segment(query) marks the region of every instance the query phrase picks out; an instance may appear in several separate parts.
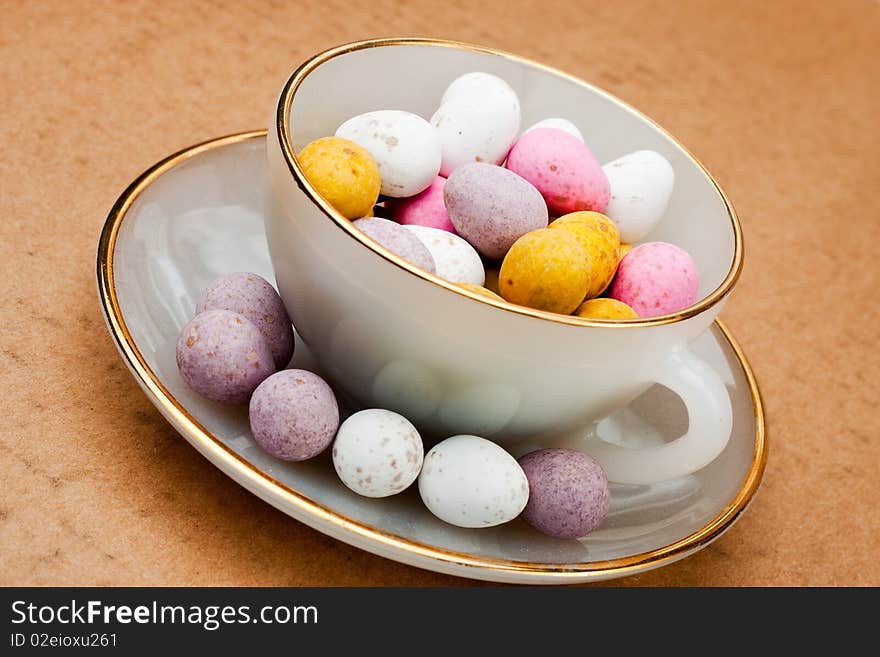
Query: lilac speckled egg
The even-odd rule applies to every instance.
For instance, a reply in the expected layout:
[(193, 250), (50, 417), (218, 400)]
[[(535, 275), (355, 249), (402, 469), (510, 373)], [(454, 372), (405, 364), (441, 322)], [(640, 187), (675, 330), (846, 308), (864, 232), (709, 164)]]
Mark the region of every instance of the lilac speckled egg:
[(378, 217), (360, 218), (352, 223), (355, 226), (371, 238), (395, 254), (415, 265), (431, 273), (435, 273), (436, 269), (434, 261), (429, 251), (415, 235), (396, 222)]
[(601, 465), (588, 454), (573, 449), (543, 449), (523, 455), (518, 461), (529, 481), (529, 498), (522, 515), (524, 521), (539, 531), (552, 537), (572, 539), (583, 537), (600, 525), (609, 511), (610, 496), (608, 479)]
[(312, 458), (324, 450), (333, 440), (339, 425), (339, 413), (336, 399), (330, 386), (319, 376), (306, 370), (292, 369), (279, 372), (266, 379), (256, 390), (251, 399), (249, 409), (250, 426), (256, 442), (266, 451), (277, 458), (290, 461), (302, 461)]
[(255, 273), (239, 272), (218, 278), (205, 289), (198, 301), (196, 307), (196, 314), (209, 310), (227, 310), (239, 313), (248, 318), (260, 331), (269, 345), (277, 370), (285, 367), (291, 360), (294, 350), (294, 337), (290, 319), (279, 295), (270, 283)]
[(584, 143), (572, 134), (556, 128), (539, 128), (527, 132), (518, 139), (509, 153), (506, 166), (536, 187), (544, 198), (551, 213), (561, 215), (584, 210), (604, 212), (610, 200), (610, 187), (608, 179), (599, 163)]
[(482, 254), (491, 259), (500, 260), (519, 237), (533, 230), (547, 227), (549, 219), (546, 203), (535, 187), (516, 173), (495, 165), (484, 163), (469, 163), (459, 167), (449, 176), (444, 192), (445, 203), (455, 230)]
[(390, 212), (390, 217), (402, 225), (416, 225), (440, 229), (457, 234), (448, 214), (444, 200), (444, 191), (446, 179), (438, 175), (428, 188), (416, 195), (405, 199), (389, 199), (385, 201), (385, 207)]
[(674, 313), (691, 305), (696, 301), (699, 285), (698, 269), (691, 256), (678, 246), (663, 242), (649, 242), (634, 247), (619, 263), (617, 273), (606, 295), (626, 303), (642, 318)]
[(260, 383), (275, 371), (275, 365), (269, 345), (257, 327), (242, 314), (225, 310), (208, 310), (197, 315), (184, 327), (177, 342), (176, 355), (178, 368), (182, 378), (193, 390), (215, 401), (230, 404), (244, 404)]

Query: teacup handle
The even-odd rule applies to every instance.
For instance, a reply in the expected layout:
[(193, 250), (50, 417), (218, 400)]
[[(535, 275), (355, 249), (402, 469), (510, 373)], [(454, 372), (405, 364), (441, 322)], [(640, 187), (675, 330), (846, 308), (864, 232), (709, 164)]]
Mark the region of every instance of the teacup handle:
[(728, 391), (716, 371), (682, 345), (675, 349), (664, 361), (657, 372), (650, 378), (655, 382), (665, 386), (680, 396), (686, 407), (689, 417), (688, 431), (676, 440), (657, 446), (633, 448), (611, 444), (596, 437), (589, 441), (586, 450), (602, 464), (610, 481), (628, 484), (650, 484), (690, 474), (706, 466), (720, 454), (729, 440), (732, 429), (732, 408)]

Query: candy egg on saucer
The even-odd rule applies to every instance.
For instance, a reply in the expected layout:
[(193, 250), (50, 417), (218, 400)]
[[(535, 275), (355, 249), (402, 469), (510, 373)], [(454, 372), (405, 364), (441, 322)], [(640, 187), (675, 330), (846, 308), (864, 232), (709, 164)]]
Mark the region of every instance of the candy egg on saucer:
[(532, 230), (546, 227), (548, 223), (547, 207), (538, 190), (517, 174), (501, 167), (490, 164), (473, 162), (462, 166), (455, 170), (447, 181), (444, 193), (445, 203), (451, 220), (458, 234), (469, 242), (478, 252), (491, 259), (501, 259), (519, 237)]
[(382, 409), (367, 409), (353, 414), (341, 424), (333, 446), (332, 453), (334, 467), (341, 480), (348, 488), (361, 495), (374, 498), (388, 497), (404, 490), (417, 479), (422, 466), (424, 450), (421, 437), (413, 425), (404, 417), (391, 411)]
[(516, 460), (497, 444), (480, 437), (471, 435), (458, 435), (446, 439), (432, 448), (425, 457), (421, 473), (418, 479), (419, 492), (427, 508), (440, 519), (457, 526), (472, 528), (495, 526), (509, 521), (518, 516), (528, 501), (528, 480)]
[(309, 459), (320, 453), (332, 442), (339, 424), (338, 406), (332, 389), (321, 377), (309, 371), (298, 369), (289, 369), (274, 374), (261, 383), (252, 396), (249, 408), (249, 421), (255, 441), (266, 451), (277, 458), (290, 461), (301, 461)]
[(569, 449), (543, 449), (523, 455), (518, 461), (529, 482), (529, 499), (521, 517), (525, 522), (544, 534), (558, 538), (569, 539), (581, 538), (597, 528), (605, 518), (610, 508), (610, 494), (607, 476), (598, 461), (580, 451)]
[(229, 310), (244, 315), (258, 328), (266, 340), (272, 352), (276, 369), (281, 369), (290, 362), (294, 349), (294, 339), (291, 321), (280, 297), (273, 286), (259, 275), (245, 272), (238, 272), (216, 279), (203, 292), (196, 305), (196, 314), (209, 310)]
[(268, 343), (256, 325), (241, 314), (227, 310), (208, 310), (195, 316), (182, 330), (177, 343), (176, 358), (179, 372), (186, 384), (201, 395), (218, 402), (230, 404), (244, 404), (260, 383), (275, 371), (275, 362)]
[(376, 162), (367, 150), (352, 141), (338, 137), (325, 137), (311, 142), (301, 150), (297, 157), (307, 179), (322, 197), (344, 216), (351, 219), (367, 216), (371, 211), (378, 198), (381, 185), (379, 170)]
[(638, 316), (634, 310), (626, 304), (619, 300), (608, 298), (596, 298), (586, 300), (577, 308), (573, 314), (580, 317), (598, 319), (628, 319), (637, 318)]
[(674, 171), (669, 161), (657, 152), (649, 150), (641, 150), (623, 156), (606, 164), (602, 168), (608, 178), (610, 189), (610, 199), (605, 213), (617, 224), (622, 241), (628, 242), (638, 241), (648, 234), (664, 215), (674, 187)]
[(395, 254), (417, 266), (431, 273), (435, 273), (436, 269), (434, 260), (427, 248), (414, 234), (395, 222), (377, 217), (368, 217), (355, 220), (352, 224), (377, 242)]
[(590, 284), (590, 260), (578, 237), (566, 230), (553, 230), (548, 228), (533, 231), (519, 238), (510, 249), (505, 257), (500, 270), (499, 283), (501, 295), (508, 301), (532, 308), (569, 315), (582, 302)]
[(449, 217), (444, 200), (444, 191), (446, 183), (446, 179), (438, 175), (429, 186), (419, 194), (408, 198), (396, 199), (389, 199), (385, 201), (385, 208), (388, 212), (388, 217), (403, 225), (417, 225), (444, 230), (456, 234), (455, 229)]
[(608, 217), (596, 212), (582, 211), (563, 216), (552, 222), (548, 228), (552, 229), (567, 230), (577, 237), (587, 253), (587, 257), (590, 263), (590, 283), (585, 298), (595, 298), (604, 291), (614, 276), (619, 262), (619, 234), (615, 225)]
[(429, 227), (414, 225), (408, 225), (403, 228), (414, 233), (430, 252), (435, 264), (437, 276), (454, 283), (470, 283), (481, 286), (486, 278), (482, 262), (478, 253), (469, 243), (460, 237), (444, 230)]
[(409, 197), (424, 191), (435, 179), (441, 166), (441, 149), (440, 140), (434, 128), (420, 116), (409, 112), (396, 110), (379, 110), (358, 115), (344, 122), (336, 131), (336, 136), (355, 142), (367, 150), (377, 163), (381, 179), (381, 194), (392, 197)]
[(577, 126), (567, 119), (561, 118), (548, 118), (534, 124), (525, 130), (524, 134), (536, 129), (547, 128), (552, 128), (561, 130), (575, 137), (583, 142), (584, 138)]
[(697, 266), (691, 256), (677, 245), (661, 242), (649, 242), (634, 247), (619, 264), (617, 274), (608, 291), (608, 296), (626, 303), (641, 317), (650, 317), (676, 312), (691, 305), (696, 301), (699, 285)]
[(551, 213), (555, 215), (562, 215), (581, 210), (604, 211), (609, 201), (609, 184), (606, 175), (593, 155), (582, 140), (564, 131), (553, 128), (538, 128), (522, 135), (512, 147), (505, 167), (521, 176), (537, 188), (544, 198)]
[(436, 129), (441, 142), (442, 156), (440, 175), (447, 177), (458, 167), (469, 162), (481, 162), (499, 164), (503, 162), (519, 131), (521, 118), (519, 100), (512, 88), (502, 79), (490, 74), (476, 72), (463, 75), (451, 83), (444, 94), (440, 106), (429, 121)]

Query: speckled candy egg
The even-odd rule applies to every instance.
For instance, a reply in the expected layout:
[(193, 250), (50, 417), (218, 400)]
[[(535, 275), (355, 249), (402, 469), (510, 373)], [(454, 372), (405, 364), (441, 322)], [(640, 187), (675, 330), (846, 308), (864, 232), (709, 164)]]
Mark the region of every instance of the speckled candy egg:
[(427, 189), (412, 197), (403, 199), (389, 199), (385, 201), (385, 208), (388, 213), (388, 217), (403, 225), (417, 225), (440, 229), (456, 234), (456, 231), (449, 217), (444, 200), (444, 191), (447, 180), (441, 176), (437, 176)]
[(621, 243), (618, 252), (618, 261), (623, 259), (633, 248), (633, 245), (625, 243)]
[(563, 216), (552, 222), (549, 227), (553, 229), (566, 230), (577, 237), (586, 251), (590, 266), (591, 276), (586, 298), (596, 297), (604, 291), (614, 276), (618, 266), (619, 236), (616, 226), (610, 219), (597, 212), (582, 211)]
[(260, 383), (275, 371), (275, 364), (269, 345), (257, 327), (242, 314), (226, 310), (208, 310), (197, 315), (184, 327), (177, 342), (176, 359), (180, 375), (190, 388), (210, 399), (226, 404), (244, 404)]
[(436, 129), (441, 141), (442, 159), (440, 174), (447, 177), (458, 167), (469, 162), (483, 162), (497, 164), (503, 162), (520, 129), (521, 114), (518, 97), (511, 87), (499, 77), (481, 72), (474, 72), (459, 77), (447, 89), (441, 101), (441, 105), (431, 118), (431, 123)]
[(461, 237), (440, 229), (421, 226), (409, 225), (404, 228), (413, 232), (429, 251), (435, 263), (436, 274), (448, 281), (455, 283), (472, 283), (481, 286), (486, 278), (482, 262), (479, 255), (473, 247)]
[(374, 498), (381, 498), (400, 493), (416, 480), (422, 467), (424, 450), (420, 435), (413, 425), (404, 417), (391, 411), (382, 409), (367, 409), (354, 414), (344, 421), (340, 427), (332, 451), (333, 463), (339, 477), (348, 488), (361, 495)]
[(544, 198), (551, 213), (558, 216), (581, 210), (605, 211), (610, 196), (608, 179), (594, 156), (580, 139), (562, 130), (551, 128), (541, 128), (526, 132), (514, 145), (510, 151), (506, 166), (521, 176), (537, 188)]
[(638, 316), (634, 310), (626, 304), (618, 300), (609, 298), (594, 298), (586, 301), (579, 306), (573, 314), (580, 317), (598, 319), (628, 319), (637, 318)]
[(367, 150), (351, 141), (337, 137), (327, 137), (313, 141), (301, 150), (297, 157), (307, 179), (322, 197), (344, 216), (351, 219), (367, 216), (378, 199), (381, 183), (378, 166)]
[(605, 472), (597, 461), (585, 453), (569, 449), (543, 449), (525, 455), (518, 460), (528, 480), (530, 491), (529, 499), (522, 515), (524, 521), (542, 533), (556, 538), (571, 539), (581, 538), (597, 528), (609, 512), (610, 500), (609, 484)]
[(461, 75), (448, 85), (441, 99), (441, 104), (456, 99), (468, 99), (483, 98), (491, 96), (503, 96), (513, 99), (517, 99), (516, 93), (504, 79), (491, 73), (479, 71), (474, 71)]
[(500, 270), (499, 283), (501, 296), (508, 301), (532, 308), (564, 314), (568, 314), (577, 308), (584, 298), (590, 283), (590, 263), (586, 251), (576, 236), (568, 231), (547, 229), (531, 231), (516, 241), (505, 257)]
[(263, 449), (276, 458), (291, 461), (301, 461), (309, 459), (320, 453), (332, 442), (339, 424), (339, 410), (333, 391), (321, 377), (309, 371), (298, 369), (280, 371), (266, 379), (255, 391), (250, 401), (249, 412), (250, 425), (255, 440)]
[(548, 118), (534, 124), (525, 130), (523, 134), (527, 133), (533, 130), (544, 128), (552, 128), (561, 130), (570, 134), (583, 142), (584, 138), (582, 134), (575, 124), (563, 118)]
[(602, 167), (608, 179), (610, 188), (610, 199), (605, 213), (618, 225), (622, 241), (628, 242), (640, 240), (649, 233), (664, 215), (674, 187), (674, 171), (668, 160), (658, 153), (650, 150), (643, 150), (628, 154), (606, 164)]
[(498, 166), (482, 163), (470, 163), (456, 169), (447, 181), (444, 193), (445, 204), (456, 231), (482, 254), (491, 259), (501, 259), (517, 239), (529, 231), (546, 227), (549, 219), (546, 204), (538, 191), (528, 182), (513, 172)]
[(196, 314), (209, 310), (229, 310), (244, 315), (259, 329), (269, 345), (277, 370), (285, 367), (290, 361), (294, 351), (294, 338), (291, 321), (280, 297), (272, 285), (257, 274), (240, 272), (218, 278), (205, 289), (196, 305)]
[(439, 518), (453, 525), (470, 528), (489, 527), (507, 522), (518, 516), (528, 501), (528, 480), (516, 460), (497, 444), (473, 435), (457, 435), (444, 440), (432, 448), (426, 456), (418, 482), (420, 495), (428, 509)]
[(376, 217), (358, 219), (352, 223), (371, 238), (400, 257), (431, 273), (435, 273), (436, 269), (434, 260), (427, 248), (413, 233), (402, 226), (392, 221)]
[(336, 136), (350, 140), (365, 148), (373, 157), (377, 163), (381, 179), (381, 194), (392, 197), (408, 197), (423, 192), (435, 179), (441, 166), (441, 146), (439, 137), (433, 127), (421, 117), (410, 112), (395, 110), (378, 110), (356, 116), (343, 123), (336, 131)]
[(676, 312), (691, 305), (696, 301), (699, 285), (698, 270), (691, 256), (677, 245), (661, 242), (649, 242), (634, 247), (619, 264), (617, 274), (608, 291), (608, 295), (627, 304), (641, 317), (651, 317)]

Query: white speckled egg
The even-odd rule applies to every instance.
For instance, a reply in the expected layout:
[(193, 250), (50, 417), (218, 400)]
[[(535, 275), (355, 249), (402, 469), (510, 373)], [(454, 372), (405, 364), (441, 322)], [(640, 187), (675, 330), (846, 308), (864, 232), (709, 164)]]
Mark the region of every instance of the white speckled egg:
[(528, 481), (522, 469), (512, 456), (495, 443), (473, 435), (457, 435), (444, 440), (431, 449), (426, 456), (418, 484), (422, 499), (432, 513), (446, 522), (461, 527), (474, 528), (495, 526), (516, 518), (527, 504), (529, 493)]
[(518, 101), (515, 91), (510, 86), (503, 78), (486, 72), (474, 71), (460, 76), (447, 86), (441, 99), (441, 105), (453, 99), (472, 99), (493, 96), (506, 95)]
[(445, 230), (430, 227), (415, 225), (406, 225), (405, 228), (413, 232), (429, 251), (434, 259), (437, 275), (453, 283), (469, 283), (482, 286), (485, 281), (485, 272), (482, 261), (476, 250), (464, 239)]
[(643, 150), (630, 153), (602, 166), (610, 185), (610, 200), (605, 211), (606, 216), (612, 219), (619, 229), (621, 242), (630, 243), (641, 240), (649, 233), (664, 215), (674, 187), (674, 171), (668, 160), (657, 152), (649, 150)]
[(339, 428), (332, 450), (332, 459), (337, 473), (342, 481), (348, 488), (361, 495), (374, 498), (386, 497), (404, 491), (418, 476), (423, 463), (424, 449), (420, 435), (413, 425), (404, 417), (391, 411), (382, 409), (367, 409), (354, 414), (345, 420)]
[(516, 138), (521, 124), (520, 102), (512, 88), (502, 79), (486, 73), (476, 72), (461, 76), (450, 84), (443, 96), (440, 107), (432, 117), (430, 123), (436, 128), (441, 142), (442, 158), (440, 174), (446, 178), (457, 166), (470, 162), (502, 163)]
[(561, 130), (575, 137), (581, 141), (585, 141), (583, 135), (574, 123), (563, 118), (549, 118), (538, 122), (526, 129), (523, 133), (524, 134), (536, 129), (545, 128), (552, 128)]
[(439, 137), (431, 125), (418, 115), (409, 112), (394, 110), (378, 110), (358, 115), (344, 122), (337, 130), (335, 135), (357, 143), (368, 151), (377, 162), (381, 179), (381, 194), (393, 197), (407, 197), (415, 195), (427, 188), (436, 179), (441, 163), (441, 145)]

